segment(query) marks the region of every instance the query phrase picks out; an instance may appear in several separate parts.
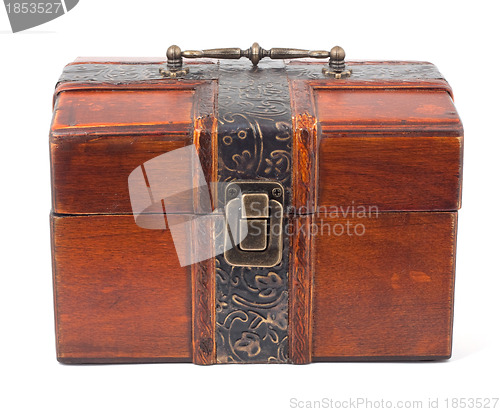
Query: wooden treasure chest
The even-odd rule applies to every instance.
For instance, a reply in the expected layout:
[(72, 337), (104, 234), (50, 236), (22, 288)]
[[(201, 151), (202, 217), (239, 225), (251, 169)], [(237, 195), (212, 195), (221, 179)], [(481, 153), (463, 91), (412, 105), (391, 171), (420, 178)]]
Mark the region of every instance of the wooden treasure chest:
[(453, 103), (451, 88), (433, 64), (413, 61), (344, 61), (344, 50), (316, 51), (277, 48), (266, 50), (255, 44), (248, 49), (219, 49), (185, 52), (175, 45), (169, 48), (165, 59), (78, 59), (66, 66), (56, 86), (50, 138), (52, 197), (51, 222), (57, 357), (63, 363), (192, 362), (199, 364), (232, 363), (303, 363), (343, 360), (431, 360), (451, 357), (457, 214), (461, 199), (463, 128)]

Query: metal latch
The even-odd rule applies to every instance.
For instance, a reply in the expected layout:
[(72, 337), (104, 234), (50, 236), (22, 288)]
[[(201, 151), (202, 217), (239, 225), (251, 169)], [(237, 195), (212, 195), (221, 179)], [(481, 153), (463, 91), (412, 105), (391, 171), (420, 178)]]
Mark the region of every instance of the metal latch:
[(234, 182), (227, 186), (225, 192), (226, 205), (225, 209), (226, 223), (224, 254), (226, 261), (233, 266), (273, 267), (280, 263), (282, 258), (283, 236), (283, 214), (284, 192), (282, 185), (275, 182)]

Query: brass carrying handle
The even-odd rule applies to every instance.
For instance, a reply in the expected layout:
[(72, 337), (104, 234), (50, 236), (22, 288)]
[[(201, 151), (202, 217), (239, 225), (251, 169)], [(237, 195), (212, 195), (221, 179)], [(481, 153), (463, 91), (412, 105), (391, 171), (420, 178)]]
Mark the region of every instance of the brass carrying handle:
[(167, 67), (160, 69), (160, 73), (164, 76), (174, 78), (187, 74), (190, 70), (186, 67), (183, 67), (183, 58), (205, 58), (228, 59), (239, 59), (246, 56), (256, 67), (262, 58), (279, 59), (312, 58), (318, 59), (329, 58), (328, 66), (323, 68), (323, 74), (339, 79), (349, 77), (352, 71), (345, 66), (345, 52), (343, 48), (339, 46), (333, 47), (330, 51), (320, 50), (309, 50), (286, 48), (272, 48), (268, 50), (264, 49), (257, 43), (253, 43), (251, 47), (247, 49), (233, 48), (225, 48), (202, 50), (190, 50), (182, 51), (179, 46), (173, 45), (169, 47), (166, 54), (167, 58)]

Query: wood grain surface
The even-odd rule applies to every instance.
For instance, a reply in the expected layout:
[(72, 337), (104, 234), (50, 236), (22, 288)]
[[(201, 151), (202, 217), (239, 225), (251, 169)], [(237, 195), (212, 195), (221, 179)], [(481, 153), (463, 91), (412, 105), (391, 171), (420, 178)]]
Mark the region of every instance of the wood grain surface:
[[(386, 212), (370, 218), (317, 216), (315, 222), (319, 230), (315, 240), (315, 265), (313, 311), (313, 360), (319, 361), (345, 359), (429, 359), (446, 358), (451, 355), (451, 338), (457, 213), (453, 212), (420, 212), (396, 213)], [(358, 233), (365, 232), (360, 236), (354, 234), (357, 228)], [(349, 224), (352, 235), (347, 234)]]
[(360, 132), (365, 135), (369, 133), (402, 133), (412, 131), (416, 131), (422, 134), (427, 132), (434, 133), (438, 131), (455, 135), (459, 135), (461, 130), (461, 123), (450, 95), (445, 91), (440, 90), (402, 89), (373, 89), (369, 90), (351, 89), (336, 89), (334, 85), (330, 88), (324, 87), (315, 89), (315, 95), (318, 119), (323, 133)]
[[(207, 129), (213, 131), (216, 85), (211, 81), (195, 82), (187, 81), (179, 83), (120, 85), (98, 84), (77, 85), (69, 83), (59, 85), (56, 94), (54, 118), (51, 129), (50, 142), (52, 174), (53, 211), (60, 214), (117, 214), (132, 213), (128, 184), (128, 177), (135, 168), (157, 156), (207, 138), (201, 131)], [(195, 208), (194, 199), (186, 192), (185, 196), (170, 204), (166, 211), (176, 213), (193, 213)], [(169, 176), (169, 184), (173, 187), (178, 186), (189, 187), (191, 176), (187, 174)], [(203, 165), (208, 164), (203, 159), (204, 154), (200, 152)]]
[(56, 316), (57, 353), (59, 361), (67, 363), (183, 361), (188, 362), (192, 361), (191, 338), (191, 275), (189, 266), (181, 269), (169, 230), (150, 230), (138, 228), (132, 215), (117, 215), (113, 216), (51, 216), (54, 275), (54, 292)]
[(403, 211), (458, 210), (460, 206), (462, 173), (461, 159), (463, 146), (461, 137), (423, 136), (366, 136), (362, 137), (323, 135), (319, 151), (319, 171), (318, 204), (322, 211), (329, 210), (342, 206), (357, 205), (374, 206), (383, 211), (399, 210)]
[(191, 115), (194, 95), (194, 90), (188, 89), (186, 90), (95, 90), (90, 92), (83, 90), (62, 92), (55, 108), (52, 129), (53, 136), (59, 136), (70, 133), (77, 134), (109, 134), (124, 130), (130, 133), (138, 126), (144, 131), (155, 130), (167, 133), (173, 131), (178, 133), (181, 128), (187, 129), (191, 125), (192, 119)]
[(451, 211), (460, 209), (462, 173), (463, 141), (462, 125), (449, 94), (442, 90), (385, 89), (353, 90), (323, 86), (314, 90), (320, 134), (318, 161), (319, 167), (318, 206), (325, 210), (354, 203), (369, 206), (375, 206), (380, 210), (422, 211), (433, 210), (444, 210)]

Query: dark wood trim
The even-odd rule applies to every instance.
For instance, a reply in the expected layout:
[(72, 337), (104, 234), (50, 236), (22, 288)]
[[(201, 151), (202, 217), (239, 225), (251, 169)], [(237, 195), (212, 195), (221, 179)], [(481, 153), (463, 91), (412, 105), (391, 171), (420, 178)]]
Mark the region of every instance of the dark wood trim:
[[(318, 146), (317, 139), (317, 123), (312, 96), (312, 89), (306, 81), (290, 81), (290, 88), (294, 140), (293, 167), (293, 207), (290, 225), (291, 232), (289, 296), (289, 358), (295, 364), (306, 364), (312, 362), (312, 300), (314, 267), (313, 250), (313, 238), (309, 229), (314, 219), (314, 212), (316, 207), (318, 166), (317, 161)], [(301, 228), (308, 228), (304, 232)]]
[[(313, 254), (314, 250), (313, 243), (313, 237), (310, 230), (314, 219), (314, 215), (306, 215), (292, 219), (291, 226), (293, 232), (291, 239), (290, 277), (289, 286), (290, 291), (289, 302), (289, 335), (290, 339), (289, 350), (289, 357), (292, 363), (297, 364), (306, 364), (312, 362), (312, 309), (314, 262)], [(302, 227), (307, 229), (304, 231), (299, 229)]]
[[(191, 265), (192, 287), (192, 343), (193, 363), (201, 365), (216, 364), (215, 331), (215, 258), (203, 261)], [(196, 219), (192, 222), (194, 226), (193, 233), (200, 233), (201, 230)], [(197, 247), (208, 247), (205, 236), (203, 239), (203, 244), (196, 245), (195, 251)], [(210, 232), (213, 232), (213, 228), (209, 228)], [(201, 240), (201, 236), (196, 238)]]
[(318, 147), (317, 122), (313, 97), (313, 90), (310, 86), (308, 81), (298, 80), (290, 81), (290, 90), (293, 128), (294, 141), (293, 156), (293, 203), (293, 214), (305, 214), (314, 212), (317, 196), (317, 188), (318, 168), (317, 157)]
[[(201, 365), (216, 364), (215, 327), (215, 257), (204, 261), (191, 264), (192, 286), (192, 341), (193, 363)], [(204, 175), (208, 185), (217, 180), (217, 133), (216, 104), (217, 86), (216, 82), (210, 82), (198, 88), (194, 104), (194, 114), (193, 143), (196, 147)], [(195, 253), (201, 249), (214, 248), (214, 243), (206, 240), (215, 239), (214, 234), (215, 230), (214, 221), (194, 219), (192, 233), (196, 234), (193, 238), (193, 249)], [(194, 201), (195, 213), (207, 213), (208, 211), (202, 209), (202, 198), (196, 193)], [(210, 206), (214, 206), (213, 200)]]

